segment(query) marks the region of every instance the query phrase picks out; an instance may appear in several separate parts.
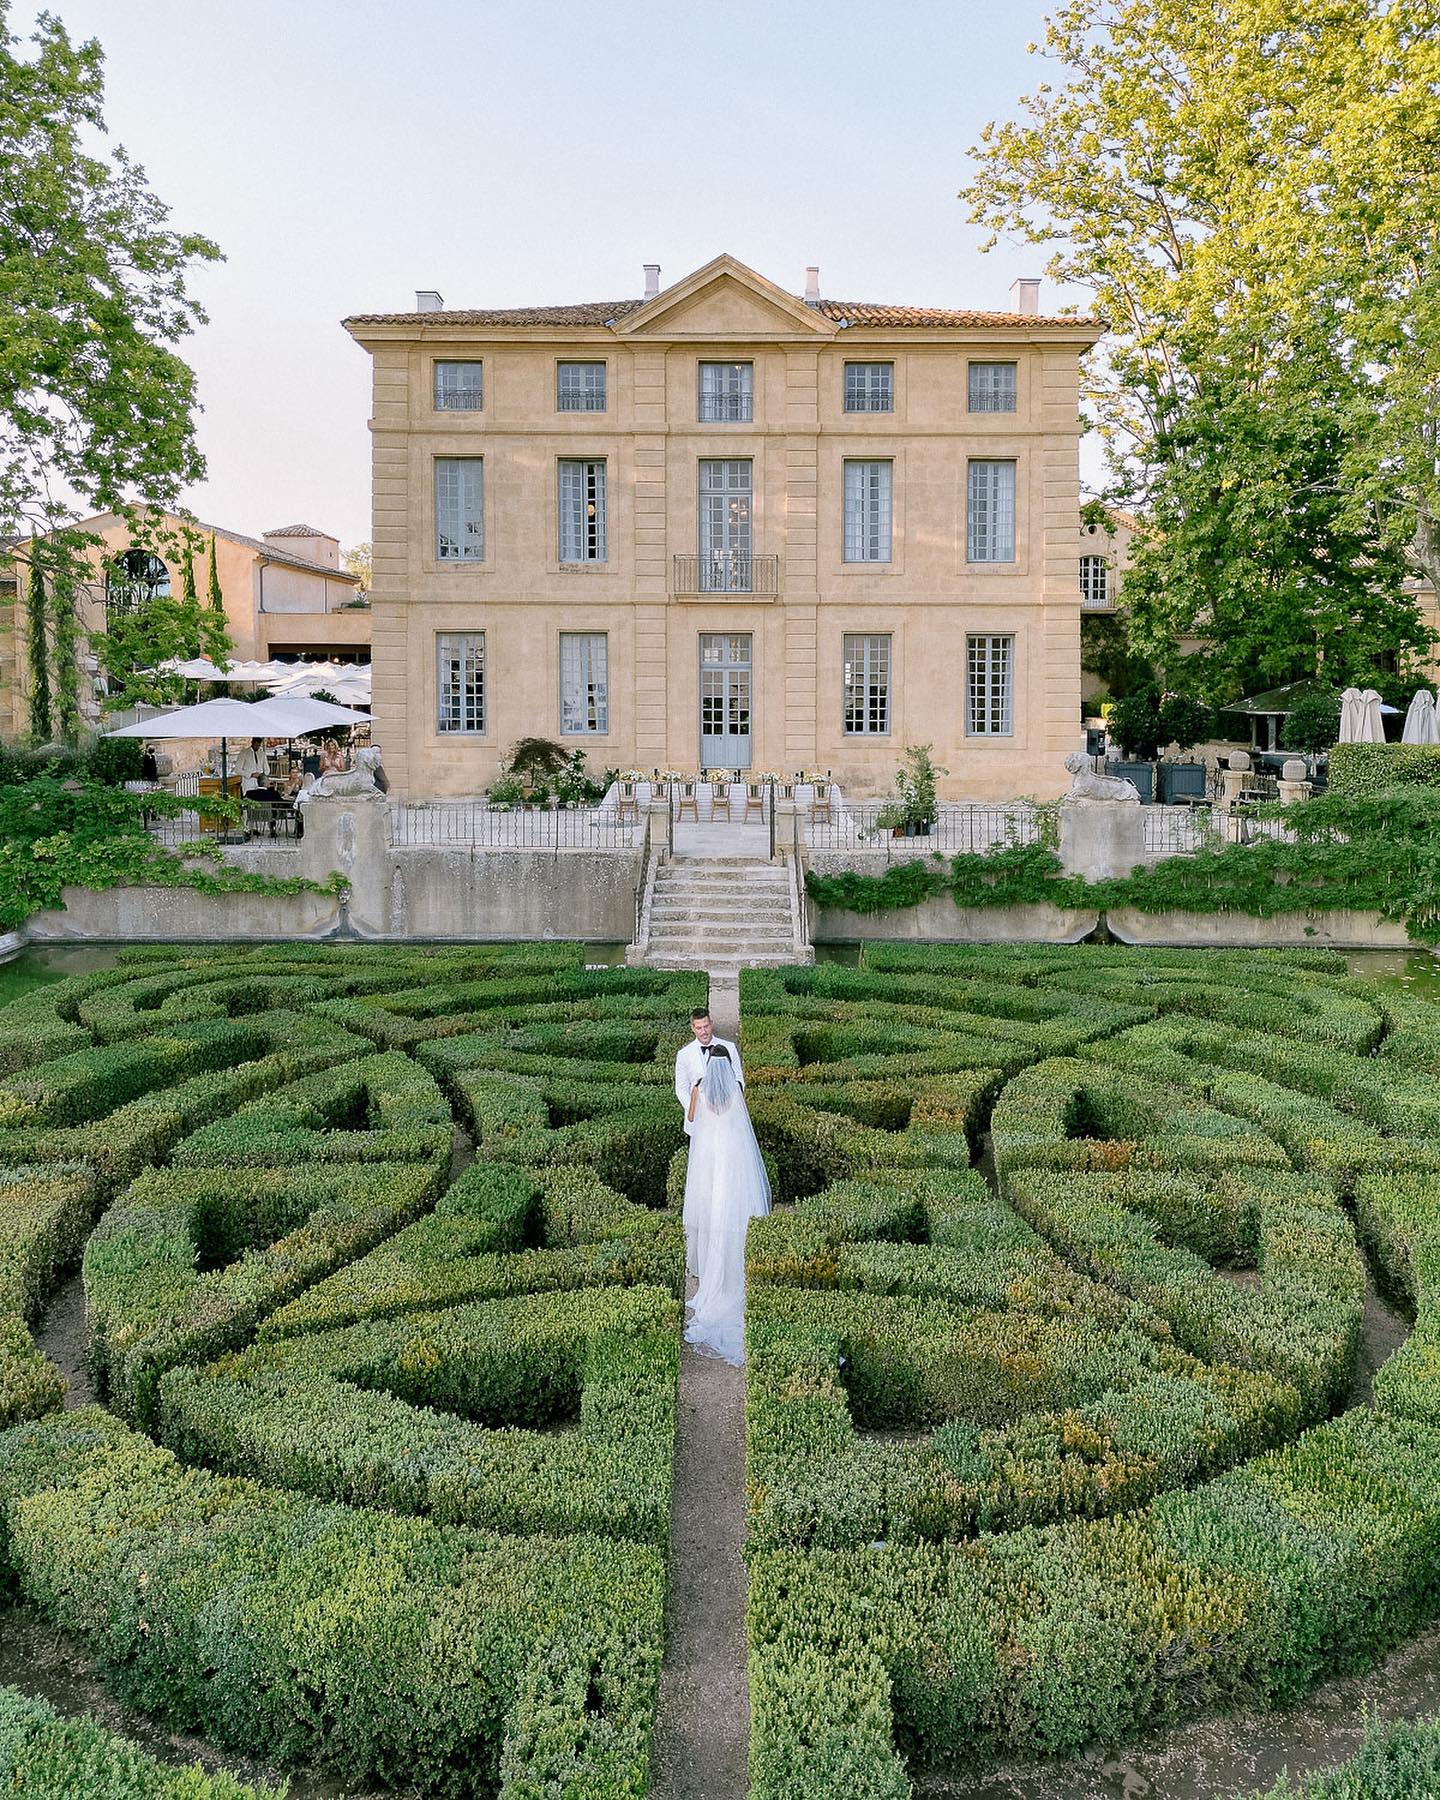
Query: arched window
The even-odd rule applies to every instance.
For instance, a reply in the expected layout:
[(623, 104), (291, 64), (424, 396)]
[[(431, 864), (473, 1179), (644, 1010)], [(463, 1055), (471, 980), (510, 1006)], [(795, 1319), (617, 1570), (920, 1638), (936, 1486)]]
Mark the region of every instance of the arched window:
[(107, 570), (106, 583), (107, 615), (120, 615), (138, 612), (149, 602), (157, 598), (169, 597), (171, 593), (170, 575), (166, 564), (152, 553), (139, 549), (131, 549), (116, 557)]

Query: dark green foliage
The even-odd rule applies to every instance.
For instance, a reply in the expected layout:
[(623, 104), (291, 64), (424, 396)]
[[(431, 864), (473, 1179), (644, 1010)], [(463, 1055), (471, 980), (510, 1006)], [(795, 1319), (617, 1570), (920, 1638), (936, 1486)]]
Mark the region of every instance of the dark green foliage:
[(0, 1783), (17, 1794), (43, 1796), (48, 1800), (282, 1800), (283, 1790), (242, 1784), (223, 1773), (206, 1775), (197, 1764), (182, 1768), (157, 1761), (122, 1738), (85, 1719), (63, 1718), (47, 1703), (10, 1689), (0, 1689)]
[(664, 1564), (654, 1549), (578, 1535), (564, 1540), (507, 1538), (317, 1500), (188, 1468), (95, 1408), (12, 1430), (0, 1438), (0, 1514), (5, 1517), (4, 1569), (61, 1627), (87, 1643), (120, 1699), (226, 1745), (342, 1771), (346, 1780), (416, 1785), (436, 1796), (494, 1793), (501, 1768), (540, 1742), (561, 1788), (614, 1796), (642, 1791), (659, 1657)]

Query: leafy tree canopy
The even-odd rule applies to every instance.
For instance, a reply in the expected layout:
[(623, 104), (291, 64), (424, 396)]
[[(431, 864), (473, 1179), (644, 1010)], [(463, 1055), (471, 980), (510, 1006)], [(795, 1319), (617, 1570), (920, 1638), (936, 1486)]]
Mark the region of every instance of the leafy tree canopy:
[(40, 14), (28, 57), (9, 28), (9, 0), (0, 0), (0, 488), (0, 534), (19, 537), (56, 529), (83, 512), (119, 510), (132, 492), (158, 505), (174, 505), (181, 487), (204, 473), (193, 433), (195, 381), (191, 370), (172, 348), (205, 316), (184, 285), (188, 265), (220, 255), (208, 238), (170, 229), (167, 208), (147, 187), (144, 171), (117, 145), (104, 157), (90, 152), (103, 133), (103, 54), (95, 40), (76, 44), (54, 14)]
[[(1225, 644), (1235, 596), (1263, 602), (1250, 642), (1266, 678), (1314, 672), (1323, 645), (1328, 679), (1347, 679), (1328, 652), (1347, 637), (1360, 664), (1417, 646), (1412, 618), (1396, 594), (1394, 548), (1440, 586), (1440, 184), (1433, 178), (1440, 137), (1440, 39), (1433, 0), (1224, 0), (1198, 9), (1188, 0), (1065, 0), (1048, 22), (1043, 49), (1061, 74), (1022, 99), (1014, 120), (985, 128), (963, 197), (992, 242), (1001, 234), (1051, 248), (1050, 275), (1088, 288), (1111, 330), (1086, 375), (1086, 405), (1107, 446), (1117, 495), (1138, 506), (1168, 536), (1198, 513), (1191, 536), (1162, 553), (1181, 590), (1169, 601), (1155, 598), (1154, 560), (1137, 649), (1201, 628), (1237, 668), (1243, 658)], [(1227, 555), (1207, 586), (1200, 557), (1238, 523), (1250, 551)], [(1208, 476), (1198, 462), (1232, 426), (1242, 440)], [(1322, 421), (1308, 440), (1299, 417), (1306, 388), (1319, 393)], [(1283, 414), (1273, 425), (1255, 422), (1273, 405)]]

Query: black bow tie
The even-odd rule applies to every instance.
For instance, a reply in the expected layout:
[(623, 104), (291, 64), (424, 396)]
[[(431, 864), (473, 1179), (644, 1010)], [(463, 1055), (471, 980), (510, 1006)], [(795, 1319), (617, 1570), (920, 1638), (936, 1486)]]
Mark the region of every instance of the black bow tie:
[(707, 1056), (710, 1055), (715, 1047), (713, 1044), (701, 1045), (703, 1054)]

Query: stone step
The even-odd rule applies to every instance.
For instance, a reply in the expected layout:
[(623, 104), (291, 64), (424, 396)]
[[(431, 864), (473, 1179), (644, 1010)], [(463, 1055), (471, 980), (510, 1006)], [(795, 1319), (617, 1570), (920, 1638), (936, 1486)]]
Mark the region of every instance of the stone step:
[(728, 877), (694, 877), (690, 875), (675, 877), (662, 874), (655, 877), (655, 888), (683, 895), (788, 895), (790, 888), (788, 882), (755, 882), (751, 880), (732, 880)]
[(725, 932), (709, 934), (677, 930), (672, 932), (658, 931), (651, 934), (650, 947), (659, 952), (683, 948), (719, 956), (746, 953), (752, 950), (772, 953), (794, 945), (794, 935), (787, 930), (771, 933), (748, 933), (741, 937)]
[(789, 919), (792, 911), (788, 906), (778, 905), (707, 903), (703, 905), (689, 905), (658, 894), (652, 903), (652, 917), (686, 918), (739, 921), (750, 918)]

